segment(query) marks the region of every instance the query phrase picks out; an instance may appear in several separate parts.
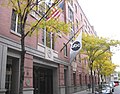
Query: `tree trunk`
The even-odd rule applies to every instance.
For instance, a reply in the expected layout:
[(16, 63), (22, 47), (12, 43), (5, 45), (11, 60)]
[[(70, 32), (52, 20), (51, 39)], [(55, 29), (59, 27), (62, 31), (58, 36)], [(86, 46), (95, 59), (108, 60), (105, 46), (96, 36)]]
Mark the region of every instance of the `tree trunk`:
[(100, 84), (100, 77), (99, 79), (100, 75), (99, 70), (98, 72), (98, 87)]
[(24, 78), (24, 61), (25, 55), (25, 51), (24, 38), (22, 38), (21, 41), (21, 56), (20, 69), (20, 81), (19, 94), (23, 94), (23, 88), (24, 84), (23, 86)]
[(101, 81), (102, 79), (101, 86), (103, 84), (104, 78), (103, 80), (103, 75), (101, 75)]
[(93, 65), (93, 63), (90, 64), (91, 76), (91, 81), (92, 89), (92, 93), (94, 93), (94, 83), (93, 72), (92, 73), (93, 69), (92, 71)]

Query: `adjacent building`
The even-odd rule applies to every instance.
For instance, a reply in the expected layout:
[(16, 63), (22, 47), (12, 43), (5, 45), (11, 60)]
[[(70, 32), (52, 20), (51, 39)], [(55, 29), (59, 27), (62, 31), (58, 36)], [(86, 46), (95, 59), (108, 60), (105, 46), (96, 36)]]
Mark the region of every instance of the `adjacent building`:
[[(71, 94), (74, 92), (76, 92), (86, 88), (87, 84), (90, 83), (90, 76), (89, 71), (87, 67), (87, 59), (81, 59), (85, 56), (79, 53), (71, 64), (69, 61), (70, 61), (70, 43), (66, 44), (70, 38), (74, 35), (77, 30), (83, 26), (82, 30), (80, 31), (85, 32), (88, 34), (92, 34), (96, 35), (96, 34), (93, 28), (90, 24), (84, 13), (81, 8), (80, 5), (77, 0), (63, 0), (62, 3), (62, 11), (59, 16), (59, 19), (67, 23), (70, 22), (72, 25), (70, 29), (70, 33), (67, 37), (65, 34), (52, 34), (47, 32), (46, 33), (44, 29), (40, 29), (40, 33), (38, 35), (34, 34), (33, 36), (27, 36), (25, 42), (26, 48), (25, 46), (26, 52), (25, 57), (24, 72), (25, 70), (24, 77), (24, 88), (23, 93), (26, 94)], [(15, 11), (12, 7), (8, 7), (2, 6), (0, 4), (0, 94), (17, 94), (19, 93), (20, 67), (20, 56), (21, 52), (20, 39), (20, 33), (18, 21), (18, 17)], [(35, 13), (31, 13), (29, 17), (30, 20), (38, 19)], [(64, 45), (65, 45), (64, 50), (60, 51)], [(97, 76), (95, 76), (95, 82), (97, 82)], [(58, 36), (57, 39), (53, 37)], [(0, 3), (3, 1), (5, 0), (1, 0)]]
[(119, 79), (118, 72), (115, 71), (112, 75), (111, 73), (110, 81), (119, 81)]

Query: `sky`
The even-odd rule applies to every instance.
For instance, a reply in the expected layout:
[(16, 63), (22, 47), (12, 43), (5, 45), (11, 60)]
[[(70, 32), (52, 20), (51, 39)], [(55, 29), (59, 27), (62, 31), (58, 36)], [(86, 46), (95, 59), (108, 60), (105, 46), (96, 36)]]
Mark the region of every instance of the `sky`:
[[(79, 3), (82, 9), (91, 25), (92, 26), (94, 26), (95, 32), (96, 30), (98, 36), (101, 36), (107, 38), (118, 40), (120, 40), (120, 34), (119, 36), (120, 28), (120, 0), (78, 0)], [(120, 51), (115, 49), (114, 48), (114, 52), (115, 52), (112, 57), (112, 62), (115, 64), (120, 65)], [(120, 71), (120, 67), (119, 66), (116, 70), (116, 71)]]

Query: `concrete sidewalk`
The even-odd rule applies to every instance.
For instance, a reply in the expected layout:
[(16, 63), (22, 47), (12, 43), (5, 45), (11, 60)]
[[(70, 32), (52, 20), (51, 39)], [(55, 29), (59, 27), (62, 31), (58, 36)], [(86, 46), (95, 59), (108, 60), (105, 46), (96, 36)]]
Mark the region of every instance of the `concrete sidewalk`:
[(87, 90), (83, 90), (85, 91), (82, 91), (74, 93), (72, 94), (95, 94), (90, 92), (92, 91)]

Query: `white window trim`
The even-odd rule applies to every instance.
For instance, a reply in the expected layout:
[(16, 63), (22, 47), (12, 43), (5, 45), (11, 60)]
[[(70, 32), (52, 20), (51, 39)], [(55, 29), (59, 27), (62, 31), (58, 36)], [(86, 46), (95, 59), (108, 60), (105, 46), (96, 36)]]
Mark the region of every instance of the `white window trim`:
[[(16, 22), (15, 20), (16, 24), (15, 31), (11, 29), (11, 33), (15, 34), (16, 35), (21, 36), (21, 34), (17, 32), (18, 20), (18, 14), (16, 14)], [(11, 24), (12, 24), (12, 23), (11, 22)]]

